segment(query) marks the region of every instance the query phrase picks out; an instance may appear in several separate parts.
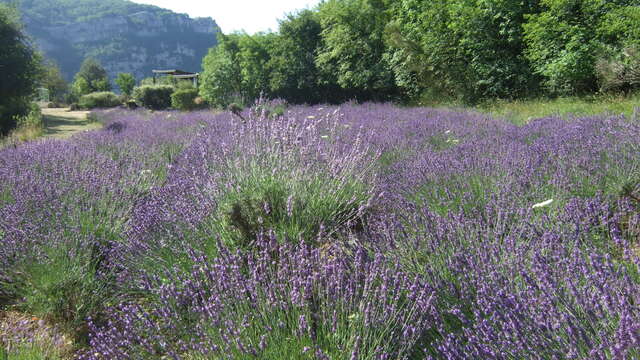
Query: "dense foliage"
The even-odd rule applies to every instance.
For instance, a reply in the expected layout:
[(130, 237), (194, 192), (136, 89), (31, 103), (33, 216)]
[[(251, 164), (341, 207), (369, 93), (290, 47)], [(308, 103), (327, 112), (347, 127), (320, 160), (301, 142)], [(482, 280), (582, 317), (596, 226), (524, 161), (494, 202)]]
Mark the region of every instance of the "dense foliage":
[(0, 136), (5, 134), (16, 126), (19, 116), (25, 116), (29, 113), (31, 98), (36, 89), (41, 72), (41, 58), (24, 33), (17, 12), (12, 8), (0, 3), (0, 50), (0, 97)]
[(112, 92), (106, 91), (101, 92), (95, 92), (91, 93), (81, 96), (78, 102), (79, 107), (84, 109), (105, 108), (110, 108), (118, 106), (122, 104), (122, 101), (119, 96)]
[(179, 110), (188, 111), (194, 110), (201, 105), (196, 103), (196, 99), (198, 96), (198, 89), (193, 88), (176, 89), (171, 95), (171, 104), (172, 108)]
[(171, 107), (172, 100), (171, 96), (175, 90), (174, 86), (164, 85), (142, 85), (142, 86), (134, 88), (132, 95), (133, 99), (141, 105), (150, 109), (157, 110), (166, 109)]
[(202, 84), (202, 92), (214, 104), (222, 105), (232, 102), (250, 103), (261, 94), (274, 98), (283, 98), (292, 103), (316, 103), (376, 99), (476, 102), (497, 99), (515, 99), (535, 96), (582, 95), (599, 91), (630, 91), (638, 88), (638, 49), (640, 45), (640, 2), (636, 0), (603, 1), (599, 0), (439, 0), (431, 1), (409, 0), (327, 0), (313, 9), (291, 14), (281, 21), (278, 34), (227, 34), (203, 61), (205, 80)]
[(69, 91), (69, 86), (62, 75), (59, 67), (54, 61), (47, 59), (44, 64), (44, 72), (39, 79), (40, 86), (47, 89), (49, 94), (49, 99), (50, 101), (59, 103), (64, 101)]
[(111, 85), (106, 71), (96, 59), (92, 58), (86, 58), (82, 64), (79, 71), (75, 76), (72, 85), (72, 94), (74, 98), (79, 98), (84, 95), (97, 92), (106, 92), (111, 90)]
[(133, 74), (127, 73), (119, 73), (115, 81), (116, 84), (119, 88), (121, 92), (127, 96), (131, 96), (134, 88), (136, 84), (136, 80)]
[[(0, 341), (17, 349), (28, 346), (43, 350), (51, 343), (75, 341), (75, 355), (83, 359), (425, 359), (633, 359), (640, 356), (640, 174), (636, 157), (640, 150), (640, 127), (637, 120), (608, 115), (566, 119), (549, 116), (519, 127), (475, 113), (369, 104), (334, 107), (289, 107), (280, 115), (268, 109), (282, 108), (282, 101), (235, 113), (120, 111), (100, 113), (105, 129), (63, 141), (42, 141), (0, 151), (0, 306), (10, 314), (28, 314), (28, 320), (13, 323), (0, 320)], [(58, 331), (43, 338), (41, 329), (56, 324)]]

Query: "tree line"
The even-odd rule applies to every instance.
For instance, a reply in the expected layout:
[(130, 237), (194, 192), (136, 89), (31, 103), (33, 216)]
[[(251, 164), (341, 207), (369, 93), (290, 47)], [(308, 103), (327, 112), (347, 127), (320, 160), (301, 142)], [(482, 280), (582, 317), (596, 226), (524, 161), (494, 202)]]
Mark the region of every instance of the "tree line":
[(246, 104), (259, 96), (279, 97), (295, 103), (341, 102), (346, 100), (403, 101), (456, 101), (472, 104), (493, 99), (512, 99), (546, 96), (584, 95), (602, 91), (628, 92), (638, 87), (640, 80), (640, 0), (325, 0), (313, 9), (294, 12), (281, 21), (278, 32), (250, 35), (243, 33), (219, 34), (219, 46), (211, 49), (204, 59), (201, 95), (213, 105), (223, 106), (233, 102)]

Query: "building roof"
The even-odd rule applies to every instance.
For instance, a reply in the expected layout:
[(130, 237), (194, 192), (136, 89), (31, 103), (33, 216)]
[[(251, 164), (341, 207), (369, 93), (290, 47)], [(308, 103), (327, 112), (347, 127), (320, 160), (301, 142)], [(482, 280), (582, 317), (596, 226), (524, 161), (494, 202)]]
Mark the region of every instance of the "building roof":
[(169, 69), (167, 70), (153, 70), (151, 71), (155, 74), (161, 74), (177, 76), (186, 75), (197, 75), (197, 73), (194, 73), (176, 69)]
[(199, 73), (191, 73), (193, 74), (177, 75), (172, 75), (174, 78), (179, 79), (184, 79), (195, 78), (199, 76)]

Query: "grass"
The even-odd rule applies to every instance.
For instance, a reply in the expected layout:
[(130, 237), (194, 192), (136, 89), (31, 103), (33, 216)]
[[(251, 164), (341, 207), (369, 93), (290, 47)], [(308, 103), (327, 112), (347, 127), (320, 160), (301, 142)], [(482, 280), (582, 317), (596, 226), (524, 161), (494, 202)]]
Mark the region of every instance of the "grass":
[(15, 348), (10, 351), (8, 351), (0, 347), (0, 360), (61, 360), (62, 358), (57, 351), (43, 348), (37, 345), (24, 343), (19, 345)]
[(10, 132), (8, 136), (4, 138), (0, 138), (0, 149), (11, 145), (15, 146), (20, 143), (38, 138), (44, 134), (44, 124), (41, 110), (36, 104), (32, 104), (30, 112), (25, 116), (19, 118), (17, 122), (17, 128)]
[(481, 111), (506, 120), (517, 125), (523, 125), (534, 119), (549, 116), (556, 116), (567, 117), (571, 115), (584, 116), (595, 115), (604, 113), (621, 114), (637, 120), (640, 115), (640, 92), (629, 96), (597, 95), (582, 97), (571, 97), (552, 99), (541, 99), (506, 101), (497, 101), (481, 105), (477, 108)]
[(45, 126), (44, 136), (48, 136), (56, 138), (67, 138), (79, 132), (84, 131), (99, 129), (101, 124), (90, 117), (88, 112), (84, 111), (70, 112), (65, 109), (43, 109), (43, 111)]
[(87, 316), (96, 314), (107, 299), (103, 282), (97, 279), (97, 260), (93, 258), (92, 249), (84, 249), (80, 246), (46, 249), (48, 261), (33, 261), (18, 267), (18, 282), (14, 290), (18, 297), (22, 299), (21, 303), (17, 307), (23, 311), (54, 322), (61, 325), (64, 330), (76, 333), (82, 338), (87, 330), (82, 328)]
[(16, 146), (21, 143), (35, 140), (42, 137), (67, 138), (79, 132), (83, 131), (99, 129), (102, 125), (93, 118), (85, 111), (68, 112), (67, 109), (59, 108), (52, 109), (44, 108), (39, 111), (26, 117), (7, 137), (0, 137), (0, 149), (10, 146)]

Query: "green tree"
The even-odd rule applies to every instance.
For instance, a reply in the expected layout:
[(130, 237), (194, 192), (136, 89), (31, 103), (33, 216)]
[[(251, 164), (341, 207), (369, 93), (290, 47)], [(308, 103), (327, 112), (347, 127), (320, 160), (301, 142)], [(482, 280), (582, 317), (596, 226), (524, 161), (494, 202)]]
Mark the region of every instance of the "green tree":
[(596, 68), (600, 89), (606, 91), (619, 91), (628, 92), (640, 88), (640, 6), (627, 5), (618, 7), (604, 15), (598, 30), (599, 39), (602, 43), (603, 50), (597, 59)]
[(534, 71), (544, 77), (544, 85), (551, 93), (562, 95), (587, 93), (595, 91), (598, 85), (595, 69), (599, 53), (603, 52), (614, 40), (635, 27), (607, 34), (603, 30), (616, 28), (604, 25), (613, 18), (617, 18), (624, 7), (636, 7), (640, 5), (639, 0), (541, 0), (542, 11), (531, 15), (524, 26), (525, 38), (527, 46), (526, 55), (532, 63)]
[(0, 50), (0, 106), (0, 135), (7, 133), (17, 125), (16, 116), (22, 116), (28, 114), (30, 107), (30, 99), (36, 89), (38, 78), (42, 75), (41, 64), (41, 58), (24, 34), (22, 27), (19, 21), (19, 16), (16, 10), (4, 4), (0, 4)]
[(41, 80), (41, 86), (48, 89), (50, 98), (53, 101), (55, 101), (62, 102), (69, 89), (69, 86), (63, 77), (61, 73), (60, 69), (56, 63), (52, 60), (46, 60), (44, 63), (44, 72), (43, 76)]
[(219, 34), (219, 44), (214, 48), (210, 49), (209, 54), (203, 59), (203, 72), (201, 76), (200, 93), (207, 102), (215, 106), (224, 107), (234, 102), (247, 105), (261, 95), (269, 96), (269, 73), (267, 65), (270, 57), (270, 50), (278, 35), (272, 34), (257, 34), (252, 36), (244, 33), (236, 33), (227, 35)]
[(364, 99), (383, 99), (396, 93), (396, 89), (393, 73), (385, 56), (386, 48), (384, 40), (384, 30), (387, 24), (387, 6), (382, 0), (330, 0), (320, 4), (318, 16), (322, 27), (321, 37), (322, 45), (317, 54), (316, 63), (322, 75), (322, 82), (329, 85), (335, 78), (340, 86), (349, 92), (351, 96)]
[(397, 84), (412, 96), (427, 94), (436, 100), (440, 98), (454, 98), (471, 103), (490, 98), (507, 98), (522, 97), (535, 92), (537, 79), (532, 73), (528, 59), (524, 55), (525, 48), (522, 27), (528, 13), (537, 11), (537, 0), (522, 1), (518, 0), (437, 0), (428, 2), (416, 0), (402, 0), (391, 3), (391, 19), (386, 29), (389, 48), (387, 56), (393, 70)]
[(78, 97), (94, 92), (110, 91), (111, 87), (106, 70), (101, 65), (95, 58), (86, 58), (82, 64), (79, 71), (75, 76), (72, 88), (73, 93)]
[(127, 73), (119, 73), (115, 81), (115, 82), (123, 93), (128, 96), (131, 96), (133, 89), (136, 84), (136, 80), (133, 74)]
[(269, 87), (274, 96), (283, 98), (292, 103), (310, 103), (326, 101), (333, 92), (319, 84), (319, 71), (315, 63), (316, 55), (321, 44), (321, 34), (322, 28), (316, 13), (311, 10), (304, 10), (295, 14), (288, 15), (286, 19), (280, 22), (278, 41), (274, 44), (268, 66), (270, 71)]
[(240, 34), (238, 41), (239, 51), (238, 56), (241, 78), (241, 92), (244, 98), (251, 102), (261, 96), (270, 96), (269, 89), (269, 70), (267, 66), (270, 59), (271, 49), (278, 35), (271, 33), (259, 33), (254, 35)]
[(200, 94), (207, 102), (213, 106), (224, 107), (234, 102), (244, 102), (242, 91), (242, 79), (241, 68), (238, 60), (239, 46), (239, 35), (235, 34), (225, 35), (219, 32), (218, 37), (218, 45), (210, 49), (208, 53), (203, 60), (203, 70), (200, 80)]

